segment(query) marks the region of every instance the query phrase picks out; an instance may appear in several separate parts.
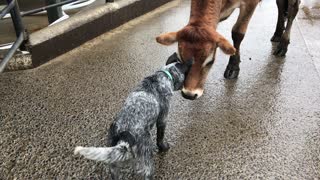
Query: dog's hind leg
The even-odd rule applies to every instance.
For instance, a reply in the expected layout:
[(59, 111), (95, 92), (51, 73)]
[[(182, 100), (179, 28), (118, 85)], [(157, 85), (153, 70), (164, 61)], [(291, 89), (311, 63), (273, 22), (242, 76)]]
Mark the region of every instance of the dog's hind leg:
[(148, 133), (142, 136), (145, 138), (138, 144), (137, 149), (136, 164), (135, 169), (139, 175), (145, 179), (146, 180), (152, 180), (153, 178), (154, 171), (153, 154), (152, 142), (151, 135)]
[(170, 147), (169, 148), (169, 144), (164, 140), (165, 131), (166, 127), (165, 117), (164, 117), (157, 119), (157, 125), (156, 123), (157, 129), (157, 145), (159, 149), (159, 152), (164, 152), (168, 151)]
[[(152, 180), (153, 178), (154, 169), (153, 168), (153, 162), (149, 162), (151, 163), (145, 164), (145, 165), (144, 180)], [(151, 158), (150, 160), (152, 161)]]
[[(143, 170), (144, 180), (151, 180), (153, 179), (154, 171), (154, 165), (152, 155), (152, 149), (150, 149), (149, 150), (145, 152), (144, 156), (143, 165)], [(151, 146), (149, 147), (151, 148)]]
[(119, 167), (115, 164), (111, 164), (109, 169), (111, 176), (112, 180), (119, 180), (120, 178), (120, 171)]

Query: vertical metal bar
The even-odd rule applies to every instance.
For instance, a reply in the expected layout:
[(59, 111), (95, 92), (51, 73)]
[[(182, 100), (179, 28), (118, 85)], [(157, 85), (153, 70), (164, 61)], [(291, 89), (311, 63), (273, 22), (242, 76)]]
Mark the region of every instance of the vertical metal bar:
[(26, 30), (24, 25), (22, 21), (20, 10), (17, 0), (7, 0), (8, 5), (9, 4), (13, 1), (15, 1), (15, 5), (10, 12), (12, 21), (13, 21), (14, 29), (15, 29), (16, 37), (19, 38), (23, 33), (23, 40), (24, 40), (20, 47), (21, 50), (26, 50), (26, 46), (25, 45), (26, 41), (28, 38)]
[(19, 36), (21, 32), (25, 33), (25, 28), (22, 22), (22, 18), (21, 18), (19, 6), (16, 0), (7, 0), (8, 5), (9, 4), (13, 1), (15, 1), (15, 5), (10, 12), (12, 20), (14, 25), (16, 36), (16, 37), (20, 37)]
[[(63, 16), (62, 9), (60, 5), (59, 7), (55, 7), (53, 8), (47, 9), (48, 20), (50, 24), (52, 23)], [(50, 5), (54, 4), (59, 3), (62, 1), (60, 0), (46, 0), (46, 5)]]

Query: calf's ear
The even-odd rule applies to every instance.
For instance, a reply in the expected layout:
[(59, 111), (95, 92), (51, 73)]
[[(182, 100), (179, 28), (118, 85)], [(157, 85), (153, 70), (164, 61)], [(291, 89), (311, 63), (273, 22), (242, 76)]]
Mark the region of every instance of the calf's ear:
[(217, 32), (213, 32), (212, 34), (212, 38), (214, 42), (216, 42), (218, 47), (226, 54), (230, 55), (234, 55), (236, 52), (236, 48), (234, 48), (234, 46), (226, 39), (220, 34)]
[(156, 41), (161, 44), (163, 45), (167, 45), (167, 46), (172, 44), (176, 42), (177, 40), (177, 32), (168, 32), (170, 33), (166, 33), (159, 35), (160, 36), (156, 37)]

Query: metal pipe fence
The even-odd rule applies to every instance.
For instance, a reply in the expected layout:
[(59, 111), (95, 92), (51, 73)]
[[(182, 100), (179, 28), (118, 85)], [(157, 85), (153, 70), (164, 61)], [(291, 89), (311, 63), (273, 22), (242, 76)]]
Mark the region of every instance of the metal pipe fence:
[(9, 12), (10, 12), (12, 19), (15, 31), (17, 38), (13, 45), (5, 55), (0, 64), (0, 73), (3, 72), (7, 64), (14, 54), (18, 49), (20, 47), (23, 49), (25, 49), (25, 42), (26, 42), (28, 38), (25, 27), (24, 26), (22, 22), (22, 20), (18, 4), (16, 0), (7, 0), (8, 5), (0, 12), (0, 19), (1, 19)]
[[(6, 66), (9, 61), (13, 56), (18, 49), (23, 50), (27, 50), (27, 46), (26, 45), (28, 41), (28, 36), (27, 31), (22, 21), (22, 17), (25, 16), (35, 14), (43, 11), (47, 11), (49, 18), (48, 16), (49, 21), (54, 21), (58, 19), (61, 14), (54, 14), (55, 12), (59, 12), (57, 9), (64, 5), (76, 2), (80, 3), (89, 1), (87, 0), (80, 1), (78, 0), (66, 0), (61, 2), (53, 3), (47, 3), (47, 6), (42, 7), (27, 11), (21, 12), (18, 5), (17, 0), (6, 0), (7, 2), (7, 6), (0, 11), (0, 20), (1, 20), (10, 12), (11, 17), (14, 27), (17, 39), (15, 41), (4, 57), (0, 62), (0, 73), (3, 72)], [(106, 0), (106, 3), (110, 3), (114, 2), (114, 0)], [(49, 10), (54, 10), (49, 13), (48, 9)], [(49, 2), (49, 0), (46, 1)]]

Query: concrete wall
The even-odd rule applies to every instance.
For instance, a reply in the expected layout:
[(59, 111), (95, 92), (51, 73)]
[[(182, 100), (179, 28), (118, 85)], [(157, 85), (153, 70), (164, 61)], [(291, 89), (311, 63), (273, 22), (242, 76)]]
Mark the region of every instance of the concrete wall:
[(110, 3), (102, 5), (93, 9), (90, 9), (84, 12), (76, 14), (70, 18), (53, 26), (43, 29), (30, 35), (30, 45), (32, 57), (32, 62), (33, 66), (38, 66), (86, 42), (98, 36), (127, 22), (128, 21), (146, 13), (172, 0), (118, 0), (114, 3)]

